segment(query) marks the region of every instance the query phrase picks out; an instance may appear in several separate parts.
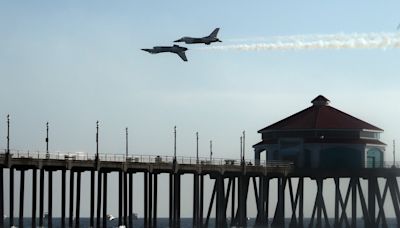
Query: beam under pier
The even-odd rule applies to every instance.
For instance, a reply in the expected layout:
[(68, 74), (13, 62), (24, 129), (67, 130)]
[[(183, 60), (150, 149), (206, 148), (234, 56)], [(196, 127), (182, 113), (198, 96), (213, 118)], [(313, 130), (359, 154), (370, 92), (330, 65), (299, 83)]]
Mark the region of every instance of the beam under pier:
[(0, 227), (4, 227), (4, 186), (3, 173), (4, 171), (2, 167), (0, 169)]
[(42, 227), (43, 227), (44, 221), (43, 222), (44, 214), (44, 169), (42, 169), (44, 168), (40, 169), (40, 173), (39, 194), (39, 226)]
[(24, 215), (23, 216), (24, 208), (24, 194), (25, 176), (25, 170), (21, 169), (23, 170), (20, 170), (20, 194), (19, 211), (19, 227), (22, 228), (24, 227), (23, 221)]
[(52, 171), (48, 171), (48, 227), (51, 228), (52, 228), (52, 203), (53, 195), (52, 197), (53, 191), (52, 192), (53, 181), (53, 175)]
[(103, 227), (107, 227), (107, 172), (104, 172), (103, 175), (103, 181), (104, 179), (103, 188)]
[[(75, 223), (75, 227), (80, 227), (80, 206), (81, 188), (81, 171), (77, 172), (77, 179), (76, 196), (76, 208)], [(92, 192), (91, 194), (93, 194)]]
[(10, 227), (14, 226), (14, 168), (11, 167), (10, 170), (10, 177), (9, 182), (10, 180), (9, 192), (10, 200), (9, 198), (10, 212), (9, 210), (10, 215), (9, 218), (10, 222)]
[[(37, 195), (37, 169), (35, 168), (33, 169), (32, 170), (32, 212), (31, 216), (32, 220), (31, 222), (32, 228), (36, 228), (36, 211), (37, 203), (36, 205)], [(0, 223), (0, 227), (2, 227), (1, 225)], [(1, 199), (0, 199), (1, 201), (3, 200)]]
[(97, 209), (96, 214), (96, 227), (99, 228), (100, 228), (101, 220), (101, 211), (102, 189), (102, 172), (99, 170), (97, 173), (97, 201), (96, 205)]

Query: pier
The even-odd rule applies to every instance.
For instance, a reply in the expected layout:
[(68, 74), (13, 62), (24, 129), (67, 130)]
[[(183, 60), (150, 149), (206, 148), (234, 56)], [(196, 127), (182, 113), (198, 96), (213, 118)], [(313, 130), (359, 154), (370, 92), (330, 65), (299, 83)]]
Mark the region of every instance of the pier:
[[(133, 227), (132, 213), (135, 206), (132, 201), (132, 190), (137, 183), (133, 183), (132, 174), (143, 173), (144, 195), (144, 227), (157, 227), (158, 192), (160, 187), (169, 190), (169, 227), (180, 227), (181, 211), (181, 177), (190, 174), (193, 178), (193, 227), (209, 227), (210, 218), (215, 217), (215, 227), (246, 226), (248, 217), (246, 205), (248, 200), (249, 188), (253, 188), (257, 210), (256, 225), (263, 227), (282, 227), (285, 223), (285, 218), (290, 218), (290, 227), (356, 227), (357, 216), (362, 216), (366, 227), (386, 227), (385, 204), (389, 193), (397, 220), (397, 224), (400, 225), (400, 194), (397, 178), (400, 174), (400, 168), (387, 166), (339, 170), (331, 169), (299, 168), (288, 162), (245, 161), (226, 159), (212, 159), (150, 156), (96, 155), (48, 153), (24, 153), (12, 152), (0, 154), (0, 214), (4, 214), (4, 197), (9, 197), (10, 218), (10, 226), (23, 227), (22, 220), (24, 216), (24, 191), (32, 193), (32, 227), (43, 227), (46, 221), (47, 227), (52, 227), (52, 209), (54, 204), (61, 205), (61, 227), (79, 227), (80, 207), (82, 203), (90, 204), (90, 227), (105, 227), (107, 220), (107, 193), (108, 175), (113, 172), (118, 173), (118, 195), (111, 200), (118, 200), (118, 224)], [(304, 193), (307, 189), (303, 182), (306, 178), (311, 179), (317, 187), (312, 214), (309, 224), (304, 223)], [(333, 180), (335, 184), (334, 205), (327, 205), (324, 200), (323, 189), (325, 180)], [(81, 200), (81, 176), (83, 172), (90, 172), (90, 198)], [(61, 172), (61, 198), (56, 201), (52, 197), (54, 190), (52, 177), (55, 172)], [(207, 174), (214, 183), (211, 199), (204, 199), (204, 179)], [(14, 224), (14, 206), (15, 193), (19, 193), (19, 224)], [(158, 181), (158, 174), (169, 174), (169, 186), (159, 186)], [(44, 188), (48, 189), (47, 199), (48, 216), (44, 222)], [(26, 172), (33, 174), (32, 186), (24, 186)], [(14, 175), (18, 171), (20, 175), (20, 189), (14, 189)], [(272, 214), (269, 210), (271, 198), (278, 199)], [(343, 193), (340, 189), (343, 178), (350, 179)], [(326, 208), (334, 206), (334, 217), (329, 218)], [(291, 214), (285, 214), (285, 201), (290, 202)], [(4, 169), (9, 171), (9, 183), (4, 183)], [(366, 180), (369, 188), (361, 188), (360, 180)], [(277, 187), (277, 195), (270, 195), (271, 187)], [(378, 184), (378, 179), (384, 180), (385, 184), (383, 190)], [(4, 195), (5, 186), (9, 186), (9, 196)], [(4, 217), (0, 217), (0, 227), (4, 227)], [(276, 186), (271, 186), (271, 180), (276, 180)], [(361, 211), (357, 209), (357, 202), (361, 203)], [(215, 215), (211, 215), (212, 207), (215, 207)], [(66, 202), (66, 193), (69, 193), (69, 202)], [(66, 183), (66, 176), (69, 176), (70, 183)], [(35, 198), (38, 190), (40, 199)], [(48, 179), (45, 186), (45, 173)], [(35, 210), (39, 203), (39, 211)], [(227, 211), (229, 203), (231, 210)], [(68, 204), (69, 214), (66, 209)]]

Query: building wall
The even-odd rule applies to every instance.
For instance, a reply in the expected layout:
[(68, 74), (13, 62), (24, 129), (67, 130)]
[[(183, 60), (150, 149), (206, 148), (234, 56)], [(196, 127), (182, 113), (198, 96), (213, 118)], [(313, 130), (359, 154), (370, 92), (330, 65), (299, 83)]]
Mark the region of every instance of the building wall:
[[(283, 146), (279, 144), (271, 144), (261, 147), (256, 150), (256, 153), (266, 153), (266, 158), (268, 161), (283, 160), (294, 162), (297, 167), (324, 168), (359, 168), (365, 166), (367, 154), (366, 145), (350, 144), (352, 145), (344, 144), (304, 144), (300, 143), (299, 145), (294, 145), (290, 147)], [(383, 161), (383, 152), (381, 151), (370, 150), (370, 156), (375, 156), (376, 161)]]
[(383, 164), (384, 158), (384, 148), (382, 147), (371, 146), (367, 146), (365, 149), (365, 157), (364, 159), (365, 163), (365, 167), (370, 168), (381, 167), (385, 164)]

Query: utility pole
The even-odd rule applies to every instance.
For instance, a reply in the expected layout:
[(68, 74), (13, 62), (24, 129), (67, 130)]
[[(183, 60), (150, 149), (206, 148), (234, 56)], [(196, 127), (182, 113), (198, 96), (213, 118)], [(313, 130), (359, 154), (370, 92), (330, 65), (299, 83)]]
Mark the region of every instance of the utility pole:
[(128, 127), (125, 128), (126, 132), (126, 158), (128, 158)]
[(242, 153), (243, 147), (243, 138), (241, 135), (240, 140), (240, 162), (243, 163), (243, 157)]
[(96, 121), (96, 160), (100, 159), (99, 158), (99, 121)]
[(9, 145), (10, 135), (10, 116), (8, 113), (7, 118), (7, 155), (11, 154), (10, 153)]
[(242, 152), (243, 157), (243, 161), (245, 161), (245, 131), (243, 131), (243, 154)]
[(212, 140), (210, 140), (210, 162), (212, 162), (212, 158), (213, 154), (212, 149)]
[(395, 160), (396, 162), (395, 155), (395, 140), (393, 140), (393, 167), (395, 167)]
[(199, 162), (199, 135), (197, 131), (196, 133), (196, 164), (200, 163)]
[(46, 140), (45, 138), (46, 144), (46, 158), (48, 159), (50, 158), (49, 149), (49, 124), (47, 121), (46, 126)]
[(174, 155), (173, 160), (175, 164), (176, 162), (176, 139), (177, 135), (176, 126), (174, 126)]

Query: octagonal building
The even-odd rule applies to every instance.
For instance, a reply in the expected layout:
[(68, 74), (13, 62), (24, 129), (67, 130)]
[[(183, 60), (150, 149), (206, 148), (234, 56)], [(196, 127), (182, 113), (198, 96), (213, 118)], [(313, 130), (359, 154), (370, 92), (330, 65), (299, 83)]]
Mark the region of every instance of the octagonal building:
[(320, 95), (311, 101), (312, 106), (290, 116), (266, 127), (258, 131), (262, 136), (262, 141), (254, 145), (255, 157), (256, 161), (259, 161), (262, 153), (266, 153), (265, 157), (267, 161), (292, 161), (296, 167), (303, 168), (349, 168), (382, 167), (384, 159), (385, 144), (380, 141), (380, 135), (383, 130), (371, 124), (356, 118), (329, 105), (330, 101), (322, 95)]

